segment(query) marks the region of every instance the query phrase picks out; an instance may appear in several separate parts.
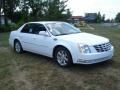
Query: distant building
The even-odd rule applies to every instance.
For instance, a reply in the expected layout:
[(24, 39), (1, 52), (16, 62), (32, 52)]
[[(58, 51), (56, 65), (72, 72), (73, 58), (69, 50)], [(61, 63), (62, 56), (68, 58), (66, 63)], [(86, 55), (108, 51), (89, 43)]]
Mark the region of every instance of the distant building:
[[(5, 20), (4, 17), (5, 19), (4, 15), (1, 15), (0, 17), (0, 21), (1, 25), (4, 25), (5, 24)], [(11, 20), (7, 18), (8, 22), (9, 25), (11, 22)]]
[(96, 23), (94, 22), (96, 22), (97, 14), (98, 13), (86, 13), (84, 18), (86, 22)]
[(76, 23), (82, 21), (84, 21), (84, 17), (82, 16), (72, 16), (67, 20), (72, 23)]
[(0, 18), (0, 22), (2, 25), (5, 24), (4, 17), (4, 15), (1, 15)]

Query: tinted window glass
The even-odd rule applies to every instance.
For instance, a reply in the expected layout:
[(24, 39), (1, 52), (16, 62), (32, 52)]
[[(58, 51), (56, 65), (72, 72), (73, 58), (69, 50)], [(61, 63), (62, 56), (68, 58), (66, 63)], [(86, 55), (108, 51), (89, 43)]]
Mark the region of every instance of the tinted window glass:
[(37, 24), (31, 23), (32, 24), (28, 24), (24, 26), (21, 32), (25, 33), (38, 34), (39, 34), (40, 31), (46, 31), (45, 27), (41, 24)]
[(40, 31), (46, 31), (45, 27), (41, 24), (35, 24), (32, 26), (33, 32), (31, 33), (35, 34), (39, 34)]
[(21, 32), (25, 33), (29, 33), (30, 27), (29, 23), (28, 25), (27, 23), (23, 28)]

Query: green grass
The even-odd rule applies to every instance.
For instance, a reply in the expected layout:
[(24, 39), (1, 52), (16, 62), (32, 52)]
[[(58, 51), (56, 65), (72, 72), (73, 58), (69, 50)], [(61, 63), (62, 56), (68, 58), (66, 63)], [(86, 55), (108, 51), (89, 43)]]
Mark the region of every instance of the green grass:
[(0, 90), (49, 90), (119, 90), (120, 88), (120, 31), (118, 28), (112, 27), (104, 27), (97, 24), (91, 25), (96, 29), (94, 30), (81, 30), (83, 31), (99, 35), (106, 37), (110, 39), (115, 48), (115, 54), (112, 61), (91, 65), (85, 66), (87, 65), (73, 65), (73, 67), (67, 68), (62, 68), (57, 65), (54, 61), (48, 58), (38, 55), (26, 52), (22, 54), (17, 54), (13, 52), (14, 51), (9, 48), (8, 41), (9, 33), (0, 33)]
[(9, 33), (0, 33), (0, 47), (4, 46), (4, 47), (8, 46), (8, 43)]

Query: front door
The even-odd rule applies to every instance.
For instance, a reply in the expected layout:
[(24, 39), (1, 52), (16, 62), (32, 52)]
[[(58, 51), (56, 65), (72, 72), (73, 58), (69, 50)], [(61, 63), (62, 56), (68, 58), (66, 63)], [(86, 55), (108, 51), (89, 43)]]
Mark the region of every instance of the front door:
[(51, 56), (52, 52), (52, 48), (54, 44), (54, 39), (53, 41), (52, 37), (46, 35), (38, 34), (42, 31), (43, 31), (47, 33), (48, 33), (45, 27), (43, 26), (45, 25), (39, 24), (34, 24), (33, 27), (33, 32), (32, 32), (34, 35), (33, 39), (34, 37), (33, 45), (34, 43), (34, 49), (37, 53), (48, 56)]

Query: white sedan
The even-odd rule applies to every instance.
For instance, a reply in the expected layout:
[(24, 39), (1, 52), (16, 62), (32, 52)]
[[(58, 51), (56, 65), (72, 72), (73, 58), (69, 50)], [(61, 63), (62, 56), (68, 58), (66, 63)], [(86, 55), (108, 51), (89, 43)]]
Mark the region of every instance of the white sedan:
[(59, 65), (65, 67), (65, 66), (69, 66), (73, 64), (92, 64), (102, 62), (107, 60), (111, 60), (111, 59), (113, 55), (114, 48), (113, 47), (109, 41), (109, 39), (99, 36), (83, 32), (71, 25), (65, 22), (49, 21), (45, 21), (43, 22), (30, 22), (23, 25), (17, 30), (10, 33), (9, 42), (10, 44), (14, 49), (17, 53), (22, 53), (23, 51), (27, 51), (39, 54), (50, 57), (55, 59)]

